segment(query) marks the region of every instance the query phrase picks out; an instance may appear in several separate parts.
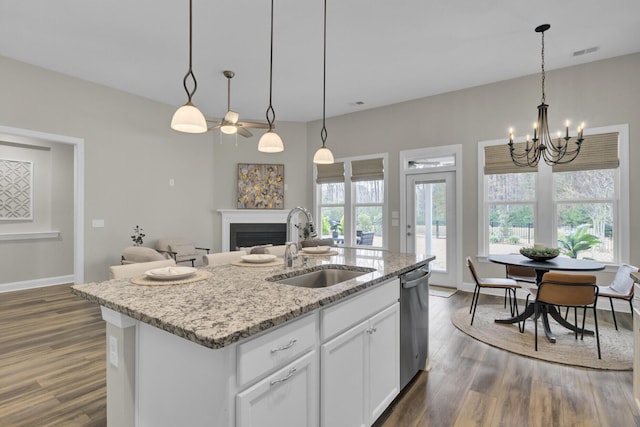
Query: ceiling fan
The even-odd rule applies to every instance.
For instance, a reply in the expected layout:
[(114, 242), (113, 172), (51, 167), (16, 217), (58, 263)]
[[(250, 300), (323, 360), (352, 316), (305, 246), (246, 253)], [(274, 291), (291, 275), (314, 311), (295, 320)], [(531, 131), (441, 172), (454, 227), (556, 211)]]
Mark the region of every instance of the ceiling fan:
[(239, 114), (231, 109), (230, 104), (230, 91), (231, 80), (235, 75), (234, 71), (226, 70), (222, 72), (228, 81), (228, 95), (227, 112), (221, 121), (206, 120), (209, 122), (216, 123), (215, 126), (210, 127), (209, 129), (215, 129), (219, 128), (224, 134), (234, 134), (236, 133), (248, 138), (252, 136), (252, 133), (246, 129), (251, 128), (267, 129), (270, 127), (267, 123), (248, 121), (239, 121)]

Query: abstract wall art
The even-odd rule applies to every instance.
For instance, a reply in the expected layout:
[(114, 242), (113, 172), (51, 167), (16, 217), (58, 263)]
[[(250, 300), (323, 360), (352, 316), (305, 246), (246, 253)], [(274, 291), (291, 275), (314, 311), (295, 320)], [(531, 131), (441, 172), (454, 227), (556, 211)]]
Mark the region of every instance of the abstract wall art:
[(238, 183), (237, 190), (238, 194), (237, 209), (284, 209), (284, 165), (280, 164), (238, 164)]
[(29, 220), (33, 219), (32, 207), (33, 205), (33, 163), (30, 161), (21, 161), (4, 159), (0, 159), (0, 220)]

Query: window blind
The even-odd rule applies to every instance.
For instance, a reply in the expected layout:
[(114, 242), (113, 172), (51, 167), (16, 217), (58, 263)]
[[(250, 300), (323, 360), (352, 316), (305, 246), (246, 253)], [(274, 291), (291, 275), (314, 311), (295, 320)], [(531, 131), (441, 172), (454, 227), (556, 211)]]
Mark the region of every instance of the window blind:
[[(619, 166), (618, 147), (618, 132), (609, 133), (584, 136), (584, 140), (579, 154), (572, 162), (565, 164), (553, 165), (553, 172), (561, 172), (602, 169), (614, 169)], [(570, 141), (571, 146), (574, 142)]]
[(383, 158), (372, 158), (374, 159), (358, 160), (354, 160), (351, 165), (352, 167), (351, 181), (354, 182), (360, 181), (379, 180), (384, 179), (384, 175)]
[(331, 164), (317, 164), (317, 174), (316, 183), (320, 184), (327, 183), (339, 183), (345, 181), (344, 174), (344, 162), (338, 162)]
[[(485, 160), (484, 175), (497, 174), (518, 173), (533, 172), (537, 172), (537, 167), (524, 167), (515, 165), (510, 155), (509, 147), (507, 143), (502, 144), (487, 146), (484, 148)], [(524, 152), (525, 142), (514, 143), (514, 148), (517, 153)]]

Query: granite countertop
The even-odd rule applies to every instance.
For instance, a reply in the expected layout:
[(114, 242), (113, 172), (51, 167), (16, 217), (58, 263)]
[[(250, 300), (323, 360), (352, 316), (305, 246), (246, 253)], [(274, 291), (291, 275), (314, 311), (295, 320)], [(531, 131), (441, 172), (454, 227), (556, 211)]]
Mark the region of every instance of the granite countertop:
[[(116, 279), (104, 282), (73, 285), (72, 290), (76, 295), (204, 346), (215, 349), (223, 347), (278, 325), (428, 263), (436, 257), (427, 255), (402, 254), (376, 250), (337, 248), (339, 254), (327, 258), (309, 257), (307, 269), (330, 265), (355, 266), (375, 269), (374, 271), (330, 287), (317, 289), (304, 288), (267, 281), (270, 277), (287, 273), (284, 267), (242, 267), (231, 265), (204, 268), (214, 274), (210, 279), (187, 284), (167, 286), (146, 286), (132, 284), (129, 279)], [(296, 266), (295, 271), (306, 269)]]

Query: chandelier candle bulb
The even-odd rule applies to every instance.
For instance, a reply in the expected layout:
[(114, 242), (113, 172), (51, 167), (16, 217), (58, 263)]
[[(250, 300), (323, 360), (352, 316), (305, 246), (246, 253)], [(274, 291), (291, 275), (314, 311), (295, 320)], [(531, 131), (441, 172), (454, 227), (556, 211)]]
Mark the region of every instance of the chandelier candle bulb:
[(533, 124), (534, 131), (534, 135), (533, 140), (535, 141), (537, 138), (537, 124), (538, 126), (537, 122)]
[(568, 140), (569, 136), (569, 127), (570, 123), (569, 120), (567, 120), (565, 126), (566, 124), (566, 137)]

